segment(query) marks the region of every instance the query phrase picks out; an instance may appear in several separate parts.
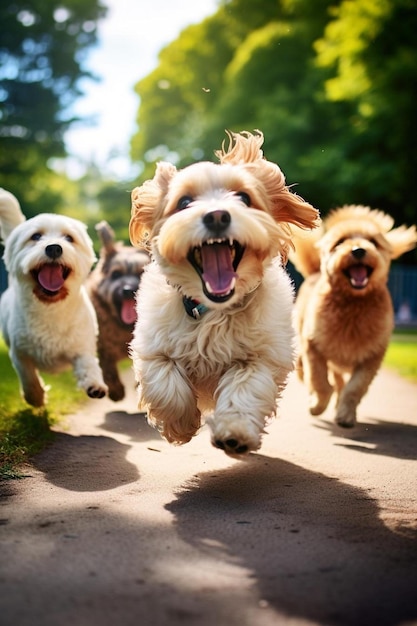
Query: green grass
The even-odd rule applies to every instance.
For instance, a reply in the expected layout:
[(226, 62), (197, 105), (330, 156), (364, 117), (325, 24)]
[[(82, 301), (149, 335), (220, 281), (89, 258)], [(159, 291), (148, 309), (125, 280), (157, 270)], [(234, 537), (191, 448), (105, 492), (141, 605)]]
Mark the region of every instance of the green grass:
[(44, 375), (43, 379), (49, 387), (47, 408), (36, 409), (30, 406), (21, 398), (18, 379), (11, 365), (6, 346), (0, 336), (0, 479), (20, 478), (24, 476), (22, 468), (27, 461), (35, 454), (44, 448), (53, 438), (52, 426), (63, 420), (64, 415), (77, 410), (85, 400), (85, 393), (77, 388), (72, 372), (68, 371), (58, 375)]
[(399, 331), (394, 332), (389, 346), (386, 353), (384, 361), (385, 366), (396, 371), (402, 376), (413, 382), (417, 383), (417, 330), (409, 331), (411, 330)]

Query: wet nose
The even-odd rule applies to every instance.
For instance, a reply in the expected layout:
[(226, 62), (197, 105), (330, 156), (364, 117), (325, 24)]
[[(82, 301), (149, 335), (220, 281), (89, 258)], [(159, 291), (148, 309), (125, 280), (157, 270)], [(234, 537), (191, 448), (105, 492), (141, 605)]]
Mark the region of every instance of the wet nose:
[(125, 299), (131, 299), (134, 297), (136, 290), (137, 289), (133, 289), (131, 286), (127, 285), (124, 285), (122, 291), (122, 298)]
[(62, 254), (63, 251), (61, 246), (58, 244), (51, 244), (46, 246), (45, 250), (45, 254), (51, 259), (55, 259), (59, 258)]
[(220, 234), (230, 225), (231, 221), (231, 217), (229, 212), (225, 210), (216, 210), (208, 212), (204, 215), (203, 220), (204, 225), (211, 231), (216, 234)]
[(352, 255), (356, 260), (360, 260), (364, 258), (366, 254), (366, 250), (360, 247), (356, 247), (352, 249)]

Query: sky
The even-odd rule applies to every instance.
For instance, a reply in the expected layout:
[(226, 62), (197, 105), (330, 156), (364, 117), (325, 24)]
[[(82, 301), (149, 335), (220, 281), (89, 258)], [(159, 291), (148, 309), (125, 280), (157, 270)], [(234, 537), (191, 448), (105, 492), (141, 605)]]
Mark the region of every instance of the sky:
[(176, 38), (188, 24), (198, 23), (217, 10), (217, 0), (102, 0), (102, 4), (108, 7), (107, 16), (98, 23), (98, 45), (91, 49), (82, 66), (101, 78), (100, 82), (85, 80), (79, 83), (85, 95), (77, 100), (71, 111), (75, 116), (94, 118), (94, 125), (90, 122), (86, 125), (77, 124), (65, 134), (66, 147), (71, 156), (65, 162), (65, 171), (70, 177), (77, 178), (83, 174), (85, 163), (93, 160), (105, 174), (117, 179), (133, 178), (138, 172), (131, 166), (128, 156), (130, 139), (137, 129), (135, 121), (140, 99), (134, 92), (134, 85), (157, 66), (159, 50)]

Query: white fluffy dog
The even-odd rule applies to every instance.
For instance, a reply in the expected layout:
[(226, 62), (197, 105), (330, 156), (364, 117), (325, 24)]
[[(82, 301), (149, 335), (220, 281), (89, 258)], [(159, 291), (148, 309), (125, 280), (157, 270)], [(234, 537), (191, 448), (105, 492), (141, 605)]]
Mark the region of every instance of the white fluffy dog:
[(0, 300), (0, 317), (3, 336), (8, 347), (11, 360), (20, 380), (24, 398), (31, 406), (40, 407), (45, 403), (45, 388), (37, 371), (56, 372), (72, 364), (79, 385), (92, 398), (102, 398), (107, 390), (96, 356), (97, 322), (93, 306), (88, 298), (83, 284), (95, 259), (92, 243), (83, 224), (76, 219), (54, 214), (40, 214), (26, 221), (15, 197), (7, 191), (0, 189), (0, 221), (5, 244), (4, 259), (9, 275), (9, 285)]
[(131, 242), (135, 245), (143, 245), (146, 239), (150, 240), (153, 260), (145, 269), (138, 294), (138, 320), (131, 345), (131, 353), (136, 378), (140, 385), (140, 406), (147, 409), (149, 422), (156, 427), (169, 442), (181, 444), (190, 440), (199, 429), (202, 414), (208, 416), (214, 445), (232, 455), (239, 455), (258, 449), (267, 419), (275, 414), (277, 401), (293, 368), (294, 354), (292, 321), (293, 291), (288, 275), (283, 268), (291, 241), (290, 222), (309, 229), (316, 225), (318, 214), (314, 208), (289, 190), (280, 168), (262, 157), (263, 134), (229, 133), (230, 145), (217, 152), (221, 163), (200, 162), (179, 171), (169, 163), (159, 163), (154, 178), (132, 192)]

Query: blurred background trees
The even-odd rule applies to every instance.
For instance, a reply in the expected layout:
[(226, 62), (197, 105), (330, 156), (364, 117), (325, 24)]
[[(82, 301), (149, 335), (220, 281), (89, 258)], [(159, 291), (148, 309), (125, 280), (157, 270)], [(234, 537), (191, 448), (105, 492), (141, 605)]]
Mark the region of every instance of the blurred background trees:
[(0, 6), (0, 186), (8, 189), (18, 196), (28, 217), (36, 213), (53, 211), (60, 207), (64, 208), (62, 198), (75, 196), (71, 183), (60, 178), (51, 168), (51, 159), (65, 156), (64, 133), (74, 121), (69, 107), (80, 94), (78, 83), (87, 73), (83, 68), (82, 62), (89, 49), (96, 41), (97, 21), (105, 15), (106, 10), (98, 4), (98, 0), (33, 0), (29, 3), (22, 0), (3, 0)]
[(417, 53), (415, 34), (417, 27), (417, 6), (414, 0), (256, 0), (230, 0), (220, 3), (217, 13), (200, 24), (189, 28), (161, 52), (158, 68), (136, 86), (141, 103), (138, 114), (139, 131), (132, 140), (132, 159), (144, 159), (146, 176), (151, 176), (155, 160), (173, 154), (179, 167), (197, 158), (209, 160), (223, 139), (225, 127), (234, 130), (261, 128), (265, 135), (265, 155), (281, 166), (290, 184), (297, 183), (297, 191), (324, 212), (343, 203), (369, 204), (392, 213), (398, 222), (416, 222), (416, 208), (413, 190), (413, 172), (417, 171), (416, 131)]
[[(104, 180), (93, 163), (82, 179), (74, 182), (53, 171), (53, 157), (66, 155), (62, 136), (73, 120), (68, 113), (71, 101), (78, 96), (77, 83), (83, 74), (82, 59), (95, 40), (97, 21), (105, 15), (97, 0), (32, 1), (30, 10), (20, 1), (4, 1), (0, 13), (0, 185), (17, 192), (28, 215), (41, 210), (76, 211), (89, 223), (105, 217), (126, 240), (126, 211), (129, 189), (153, 175), (156, 160), (167, 159), (182, 167), (196, 160), (214, 159), (213, 151), (221, 146), (226, 128), (234, 131), (260, 129), (265, 133), (265, 155), (279, 164), (298, 193), (317, 206), (323, 214), (343, 203), (361, 203), (390, 212), (398, 223), (416, 223), (413, 177), (417, 167), (416, 133), (417, 53), (417, 4), (412, 0), (219, 0), (217, 12), (200, 23), (187, 28), (160, 52), (156, 68), (135, 86), (140, 101), (137, 116), (138, 130), (131, 139), (131, 160), (141, 166), (140, 178), (130, 181)], [(411, 252), (405, 259), (414, 263), (416, 256)]]

